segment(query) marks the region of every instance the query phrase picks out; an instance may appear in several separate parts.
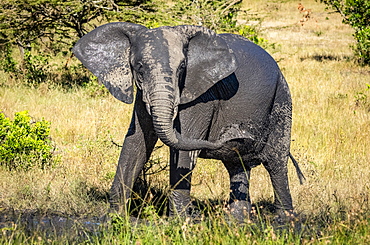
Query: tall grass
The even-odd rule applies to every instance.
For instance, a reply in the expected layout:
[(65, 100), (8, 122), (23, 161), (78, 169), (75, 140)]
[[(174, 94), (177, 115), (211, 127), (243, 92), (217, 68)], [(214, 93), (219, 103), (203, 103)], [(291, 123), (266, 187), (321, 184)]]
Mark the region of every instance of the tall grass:
[[(370, 242), (370, 182), (370, 142), (370, 92), (367, 88), (370, 83), (370, 71), (368, 67), (359, 67), (351, 60), (352, 52), (349, 46), (353, 41), (351, 28), (342, 24), (339, 15), (325, 12), (325, 6), (311, 0), (301, 3), (313, 11), (313, 18), (302, 26), (297, 24), (301, 18), (295, 1), (271, 2), (256, 0), (243, 1), (244, 6), (263, 17), (261, 24), (264, 38), (275, 44), (275, 49), (268, 50), (279, 64), (290, 86), (294, 105), (292, 139), (292, 152), (299, 162), (308, 181), (301, 186), (290, 163), (290, 183), (296, 212), (300, 214), (300, 221), (280, 230), (273, 226), (274, 218), (265, 210), (272, 199), (272, 188), (266, 171), (261, 167), (253, 168), (251, 178), (251, 201), (261, 212), (256, 221), (242, 226), (229, 222), (222, 214), (224, 203), (229, 194), (228, 174), (219, 161), (200, 159), (194, 172), (192, 192), (194, 198), (204, 203), (210, 211), (205, 218), (198, 223), (187, 221), (169, 221), (156, 215), (150, 207), (145, 209), (146, 222), (134, 226), (125, 219), (114, 218), (116, 224), (98, 233), (87, 232), (78, 239), (99, 244), (145, 244), (149, 243), (158, 244), (280, 244), (322, 244), (326, 243), (347, 244), (365, 244)], [(103, 216), (108, 209), (107, 196), (114, 174), (120, 148), (111, 142), (122, 144), (132, 114), (132, 106), (123, 104), (110, 96), (92, 96), (91, 91), (85, 88), (68, 91), (42, 86), (36, 89), (14, 85), (0, 87), (0, 109), (11, 118), (18, 111), (29, 110), (30, 115), (38, 119), (43, 118), (52, 123), (52, 137), (63, 160), (56, 168), (43, 171), (37, 170), (26, 172), (10, 172), (0, 169), (0, 203), (2, 208), (11, 208), (17, 210), (37, 210), (41, 212), (61, 212), (66, 215), (93, 216)], [(52, 243), (57, 235), (23, 231), (21, 223), (16, 223), (3, 229), (2, 243)], [(153, 186), (166, 189), (169, 174), (165, 171), (149, 177)], [(154, 153), (153, 159), (158, 159), (165, 165), (168, 161), (168, 148), (162, 147)], [(76, 242), (76, 236), (68, 237), (59, 236), (56, 241)], [(4, 74), (0, 74), (0, 79), (7, 79)]]

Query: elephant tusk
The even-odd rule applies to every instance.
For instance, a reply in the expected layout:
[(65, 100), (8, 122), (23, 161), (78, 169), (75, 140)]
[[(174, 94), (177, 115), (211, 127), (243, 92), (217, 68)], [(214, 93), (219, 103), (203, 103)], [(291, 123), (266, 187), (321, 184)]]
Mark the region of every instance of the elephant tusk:
[(177, 105), (174, 109), (173, 117), (172, 120), (176, 120), (175, 119), (177, 116), (178, 112), (178, 108)]
[(151, 115), (151, 108), (149, 104), (147, 103), (145, 103), (146, 107), (146, 109), (149, 115)]

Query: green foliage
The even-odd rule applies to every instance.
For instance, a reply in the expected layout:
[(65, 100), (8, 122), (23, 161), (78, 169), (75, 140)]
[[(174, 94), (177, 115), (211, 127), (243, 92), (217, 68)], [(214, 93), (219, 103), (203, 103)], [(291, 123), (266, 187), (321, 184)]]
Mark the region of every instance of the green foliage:
[(19, 79), (29, 84), (39, 84), (47, 81), (49, 73), (50, 67), (49, 62), (50, 56), (49, 54), (41, 55), (35, 55), (28, 51), (24, 53), (23, 61), (19, 63), (14, 59), (13, 54), (13, 49), (11, 45), (7, 43), (0, 49), (0, 53), (3, 55), (4, 59), (0, 60), (0, 70), (2, 70), (6, 73), (12, 78)]
[(50, 123), (44, 120), (33, 122), (27, 111), (23, 111), (15, 114), (15, 117), (13, 121), (8, 118), (2, 113), (0, 113), (0, 165), (4, 166), (10, 170), (20, 169), (23, 170), (28, 170), (35, 167), (43, 169), (52, 165), (55, 159), (53, 153), (54, 148), (51, 144), (51, 141), (49, 137), (50, 129)]
[(354, 95), (356, 106), (365, 108), (368, 111), (370, 111), (370, 103), (369, 99), (370, 91), (370, 84), (366, 84), (366, 88), (362, 91), (358, 92)]
[[(82, 36), (100, 24), (111, 21), (120, 21), (133, 22), (153, 28), (165, 25), (171, 26), (184, 24), (193, 25), (201, 25), (220, 33), (233, 33), (241, 35), (264, 47), (270, 46), (265, 39), (258, 37), (259, 33), (257, 27), (242, 25), (237, 25), (236, 19), (240, 11), (241, 0), (199, 0), (195, 1), (191, 0), (176, 1), (150, 0), (135, 1), (109, 0), (94, 1), (90, 0), (69, 0), (65, 1), (51, 0), (0, 0), (0, 51), (4, 58), (0, 63), (0, 69), (7, 73), (10, 77), (27, 84), (35, 86), (46, 82), (61, 85), (68, 88), (75, 85), (85, 86), (91, 81), (91, 77), (85, 68), (70, 61), (72, 56), (70, 50), (74, 43)], [(20, 57), (15, 58), (13, 51), (18, 47), (20, 51)], [(101, 90), (96, 86), (98, 94)], [(56, 57), (60, 62), (54, 62)]]
[[(48, 83), (58, 85), (67, 89), (76, 85), (79, 86), (87, 86), (92, 80), (94, 85), (96, 79), (93, 79), (90, 73), (80, 64), (68, 64), (68, 59), (66, 64), (53, 62), (53, 58), (52, 54), (44, 52), (45, 53), (27, 51), (25, 52), (22, 60), (18, 63), (14, 58), (13, 51), (14, 47), (7, 43), (0, 51), (4, 58), (5, 59), (0, 60), (0, 70), (4, 71), (10, 77), (28, 85), (36, 87), (42, 83)], [(7, 85), (3, 81), (0, 85)]]
[(357, 44), (353, 47), (355, 54), (358, 59), (359, 63), (363, 65), (370, 65), (370, 0), (319, 0), (329, 6), (341, 14), (343, 18), (343, 22), (350, 25), (355, 31), (354, 36), (357, 42)]
[(130, 1), (120, 1), (102, 0), (98, 1), (84, 0), (68, 0), (64, 1), (54, 0), (20, 0), (16, 1), (10, 0), (3, 0), (0, 2), (2, 9), (0, 12), (0, 35), (2, 42), (10, 41), (24, 46), (40, 38), (47, 37), (54, 41), (59, 36), (69, 39), (74, 37), (76, 33), (80, 38), (87, 32), (86, 28), (93, 27), (93, 21), (100, 21), (109, 19), (110, 11), (119, 11), (121, 7), (117, 4), (134, 4)]
[(242, 1), (219, 0), (213, 1), (201, 0), (197, 1), (187, 0), (182, 1), (178, 1), (173, 7), (171, 11), (174, 18), (177, 18), (181, 24), (200, 25), (207, 27), (216, 31), (227, 32), (231, 31), (235, 28), (236, 24), (236, 18), (237, 14), (240, 9), (240, 4)]
[(174, 5), (169, 5), (162, 1), (153, 1), (149, 7), (155, 11), (153, 16), (153, 12), (141, 13), (141, 17), (137, 17), (137, 22), (146, 26), (149, 28), (154, 28), (165, 25), (173, 26), (176, 25), (201, 25), (220, 33), (232, 33), (241, 35), (248, 38), (252, 41), (259, 45), (267, 46), (267, 40), (258, 37), (259, 33), (258, 29), (254, 26), (242, 25), (238, 25), (236, 20), (238, 15), (241, 11), (241, 0), (214, 0), (216, 1), (202, 0), (195, 1), (191, 0), (184, 0), (182, 1), (175, 1)]
[[(97, 1), (89, 0), (67, 0), (63, 1), (55, 0), (0, 0), (0, 43), (10, 43), (15, 44), (25, 49), (29, 49), (32, 43), (36, 43), (45, 42), (45, 39), (50, 41), (44, 44), (51, 46), (56, 52), (67, 51), (66, 47), (70, 47), (77, 39), (81, 37), (89, 31), (95, 28), (96, 25), (112, 20), (117, 19), (117, 16), (127, 16), (126, 20), (133, 16), (129, 14), (128, 9), (131, 9), (147, 1), (113, 0), (101, 0)], [(61, 44), (63, 45), (55, 45), (55, 43)]]
[(244, 25), (246, 26), (238, 26), (237, 28), (238, 34), (247, 38), (256, 44), (264, 48), (268, 48), (269, 47), (273, 49), (275, 48), (275, 43), (269, 43), (268, 40), (265, 39), (258, 36), (259, 34), (259, 32), (256, 27), (250, 26)]
[(68, 65), (68, 64), (61, 66), (61, 64), (53, 66), (53, 68), (55, 68), (50, 71), (50, 82), (57, 84), (64, 88), (71, 88), (75, 86), (80, 86), (84, 87), (97, 84), (97, 78), (91, 75), (91, 73), (86, 70), (81, 63), (77, 64), (72, 64)]
[(0, 59), (0, 69), (1, 69), (5, 72), (14, 75), (18, 74), (17, 63), (14, 59), (12, 55), (12, 48), (10, 44), (7, 44), (1, 47), (0, 45), (0, 54), (3, 58), (4, 59)]
[(23, 68), (24, 77), (25, 81), (29, 84), (39, 84), (47, 81), (48, 76), (49, 60), (49, 55), (32, 55), (31, 52), (27, 51), (24, 56), (24, 70)]
[[(65, 85), (68, 84), (84, 84), (87, 77), (83, 74), (77, 74), (73, 66), (70, 71), (68, 66), (61, 64), (50, 64), (51, 58), (60, 55), (67, 57), (71, 55), (70, 49), (78, 39), (101, 23), (117, 19), (120, 14), (125, 15), (127, 22), (132, 15), (128, 15), (126, 10), (141, 4), (144, 1), (118, 0), (102, 0), (98, 1), (86, 0), (69, 0), (65, 1), (53, 0), (0, 0), (0, 52), (4, 55), (5, 59), (0, 62), (0, 68), (11, 76), (29, 84), (37, 85), (46, 81)], [(13, 58), (12, 51), (17, 46), (21, 52), (20, 62), (15, 62)], [(68, 80), (71, 76), (77, 80)]]
[[(357, 43), (355, 47), (354, 48), (355, 53), (357, 56), (361, 64), (365, 64), (369, 65), (370, 63), (370, 26), (368, 26), (363, 29), (357, 31), (354, 35), (357, 41)], [(370, 10), (370, 6), (369, 4), (369, 8)]]

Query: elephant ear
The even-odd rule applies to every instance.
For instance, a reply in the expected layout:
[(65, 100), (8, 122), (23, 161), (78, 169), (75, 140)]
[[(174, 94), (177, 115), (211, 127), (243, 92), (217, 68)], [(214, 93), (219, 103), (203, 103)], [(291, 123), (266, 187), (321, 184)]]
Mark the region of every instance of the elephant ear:
[(77, 42), (73, 49), (73, 52), (76, 56), (107, 88), (114, 97), (123, 102), (128, 103), (133, 103), (133, 78), (129, 61), (130, 47), (130, 37), (132, 37), (139, 31), (147, 27), (131, 23), (117, 22), (115, 23), (105, 24), (95, 29), (84, 36)]
[(180, 103), (184, 104), (194, 100), (204, 93), (216, 83), (232, 74), (237, 69), (237, 64), (235, 56), (224, 40), (214, 32), (206, 28), (198, 26), (177, 26), (176, 28), (182, 32), (187, 36), (189, 41), (188, 46), (186, 75), (184, 87), (181, 94)]

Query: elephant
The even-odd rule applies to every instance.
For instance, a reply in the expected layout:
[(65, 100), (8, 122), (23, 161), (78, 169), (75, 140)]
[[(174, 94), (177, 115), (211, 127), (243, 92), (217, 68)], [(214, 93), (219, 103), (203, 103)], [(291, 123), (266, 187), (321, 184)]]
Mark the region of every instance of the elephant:
[[(230, 192), (229, 211), (238, 220), (248, 219), (251, 209), (251, 202), (249, 192), (250, 169), (262, 163), (270, 175), (274, 192), (274, 203), (276, 210), (293, 212), (292, 197), (289, 189), (287, 164), (290, 154), (292, 115), (292, 104), (290, 92), (286, 81), (274, 59), (263, 49), (244, 37), (234, 34), (217, 34), (213, 31), (201, 26), (180, 25), (171, 27), (166, 25), (152, 30), (138, 24), (123, 22), (115, 22), (102, 25), (83, 36), (73, 47), (73, 53), (106, 87), (115, 98), (125, 103), (134, 103), (132, 119), (121, 150), (109, 200), (111, 209), (120, 212), (124, 212), (135, 182), (159, 139), (170, 148), (170, 171), (169, 216), (178, 215), (182, 217), (190, 215), (191, 203), (190, 191), (192, 174), (197, 158), (216, 159), (221, 160), (226, 168), (230, 177)], [(134, 85), (136, 93), (134, 101)]]

